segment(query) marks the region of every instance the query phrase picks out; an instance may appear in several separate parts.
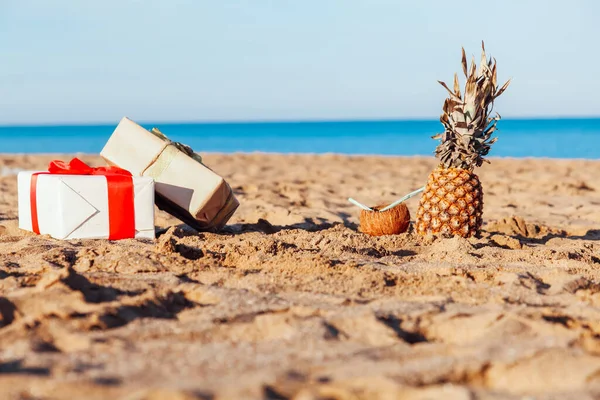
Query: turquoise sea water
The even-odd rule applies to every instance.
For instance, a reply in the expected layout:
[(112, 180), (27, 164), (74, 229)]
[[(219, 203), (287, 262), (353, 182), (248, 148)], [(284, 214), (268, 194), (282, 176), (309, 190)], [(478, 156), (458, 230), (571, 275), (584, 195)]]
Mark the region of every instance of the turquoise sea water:
[[(392, 155), (431, 155), (437, 143), (430, 137), (442, 130), (438, 120), (399, 120), (395, 121), (292, 122), (270, 123), (201, 123), (197, 124), (147, 123), (141, 124), (147, 128), (156, 126), (173, 140), (188, 144), (198, 152), (226, 152), (327, 153)], [(498, 142), (493, 146), (490, 156), (513, 157), (581, 158), (600, 159), (600, 118), (585, 119), (504, 119), (499, 122)], [(0, 153), (98, 153), (114, 129), (118, 121), (111, 125), (13, 127), (0, 127)]]

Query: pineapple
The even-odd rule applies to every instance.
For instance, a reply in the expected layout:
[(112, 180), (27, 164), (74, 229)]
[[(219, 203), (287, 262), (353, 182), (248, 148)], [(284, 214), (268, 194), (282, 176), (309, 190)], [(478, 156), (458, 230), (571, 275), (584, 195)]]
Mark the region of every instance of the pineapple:
[(475, 167), (481, 166), (490, 149), (497, 138), (491, 138), (501, 115), (491, 116), (494, 100), (504, 92), (509, 85), (510, 79), (498, 90), (495, 59), (487, 60), (483, 41), (481, 63), (477, 72), (474, 58), (468, 72), (464, 47), (462, 51), (462, 68), (466, 78), (464, 98), (461, 94), (457, 73), (454, 77), (454, 91), (450, 90), (444, 82), (438, 81), (449, 93), (449, 97), (445, 100), (440, 121), (444, 127), (444, 133), (432, 137), (441, 140), (435, 152), (441, 164), (430, 174), (422, 196), (416, 218), (416, 231), (423, 235), (430, 234), (447, 236), (458, 235), (466, 238), (478, 233), (482, 225), (483, 197), (482, 187), (478, 177), (473, 171)]

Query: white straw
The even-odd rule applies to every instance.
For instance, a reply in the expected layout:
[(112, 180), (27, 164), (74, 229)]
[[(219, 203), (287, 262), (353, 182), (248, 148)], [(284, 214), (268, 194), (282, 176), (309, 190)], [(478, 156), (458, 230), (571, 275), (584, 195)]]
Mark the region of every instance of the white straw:
[(421, 188), (416, 190), (406, 195), (400, 199), (392, 203), (379, 211), (382, 212), (386, 211), (397, 206), (403, 202), (418, 194), (423, 191), (426, 188), (424, 187)]
[[(377, 211), (382, 212), (383, 212), (388, 210), (397, 206), (403, 202), (420, 193), (426, 188), (422, 187), (408, 194), (403, 197), (380, 210)], [(369, 211), (374, 211), (373, 209), (360, 203), (352, 198), (348, 198), (348, 201), (364, 210)]]
[(348, 198), (348, 201), (357, 206), (367, 211), (373, 211), (372, 209), (366, 206), (351, 198)]

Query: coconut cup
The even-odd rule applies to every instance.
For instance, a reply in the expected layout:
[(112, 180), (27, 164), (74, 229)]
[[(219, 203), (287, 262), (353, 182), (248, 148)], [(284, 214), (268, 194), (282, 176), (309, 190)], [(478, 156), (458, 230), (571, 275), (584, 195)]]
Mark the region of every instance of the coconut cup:
[(386, 207), (386, 205), (380, 205), (372, 208), (373, 211), (361, 210), (360, 215), (360, 231), (371, 236), (376, 236), (393, 235), (403, 233), (407, 231), (410, 223), (410, 214), (407, 206), (403, 203), (383, 212), (377, 211)]

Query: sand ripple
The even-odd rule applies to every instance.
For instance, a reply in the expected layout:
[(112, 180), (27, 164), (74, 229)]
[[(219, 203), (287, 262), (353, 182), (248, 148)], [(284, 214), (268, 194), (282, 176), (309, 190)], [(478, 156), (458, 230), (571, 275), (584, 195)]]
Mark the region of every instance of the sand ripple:
[[(88, 240), (63, 242), (18, 231), (16, 217), (16, 177), (11, 172), (0, 178), (0, 390), (1, 398), (232, 399), (519, 399), (527, 395), (539, 399), (569, 398), (593, 399), (600, 391), (600, 162), (496, 159), (479, 173), (485, 190), (484, 231), (479, 239), (421, 239), (412, 230), (399, 236), (373, 238), (357, 233), (358, 210), (345, 200), (350, 196), (368, 204), (390, 201), (422, 185), (435, 162), (431, 159), (325, 156), (206, 155), (207, 163), (228, 179), (243, 205), (223, 234), (197, 234), (160, 211), (157, 215), (160, 237), (154, 242), (129, 240), (112, 243)], [(43, 168), (51, 156), (2, 156), (0, 168)], [(409, 201), (409, 210), (415, 216), (417, 200)], [(93, 164), (101, 163), (97, 157), (83, 157)]]

